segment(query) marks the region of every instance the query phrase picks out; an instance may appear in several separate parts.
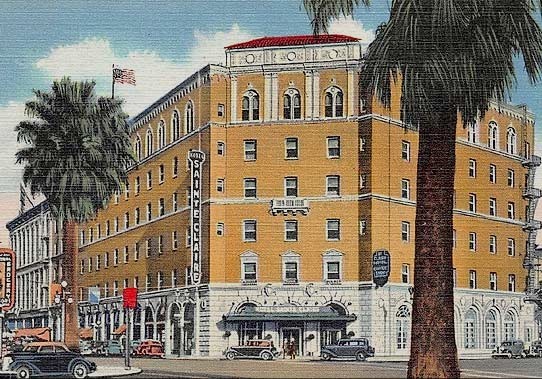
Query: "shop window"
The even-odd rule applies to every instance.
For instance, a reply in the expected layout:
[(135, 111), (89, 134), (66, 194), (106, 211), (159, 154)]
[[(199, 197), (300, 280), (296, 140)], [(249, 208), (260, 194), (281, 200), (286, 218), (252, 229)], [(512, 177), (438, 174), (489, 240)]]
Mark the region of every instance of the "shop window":
[(464, 349), (472, 349), (476, 348), (477, 330), (477, 320), (476, 322), (477, 317), (476, 313), (471, 307), (465, 315), (464, 326)]
[(239, 339), (239, 345), (245, 345), (247, 341), (255, 339), (263, 339), (263, 322), (257, 321), (248, 321), (239, 323), (238, 331)]
[(486, 338), (486, 349), (495, 349), (497, 340), (497, 318), (494, 310), (489, 310), (486, 314), (485, 320)]

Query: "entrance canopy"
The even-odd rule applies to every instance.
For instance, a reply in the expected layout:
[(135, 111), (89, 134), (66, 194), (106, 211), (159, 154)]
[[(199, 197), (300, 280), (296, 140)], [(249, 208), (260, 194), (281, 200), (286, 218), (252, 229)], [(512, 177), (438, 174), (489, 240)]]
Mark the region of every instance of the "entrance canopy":
[(239, 311), (230, 313), (223, 315), (223, 321), (344, 321), (348, 322), (356, 320), (356, 315), (352, 314), (342, 314), (330, 306), (307, 306), (285, 305), (278, 305), (276, 306), (246, 306)]
[(114, 330), (112, 334), (118, 335), (123, 334), (125, 333), (127, 328), (126, 325), (127, 324), (123, 324), (118, 327), (118, 328)]
[(15, 336), (16, 338), (20, 338), (24, 337), (35, 338), (44, 341), (50, 341), (50, 328), (24, 328), (22, 329), (17, 329), (15, 332)]

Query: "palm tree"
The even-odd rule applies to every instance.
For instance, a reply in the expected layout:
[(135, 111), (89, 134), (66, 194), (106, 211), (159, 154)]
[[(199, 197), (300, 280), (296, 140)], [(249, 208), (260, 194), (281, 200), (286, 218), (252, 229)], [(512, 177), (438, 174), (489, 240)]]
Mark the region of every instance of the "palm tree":
[[(62, 234), (64, 250), (62, 277), (69, 285), (68, 289), (75, 300), (79, 294), (76, 279), (76, 257), (78, 253), (77, 232), (77, 223), (85, 222), (94, 217), (98, 209), (102, 209), (113, 194), (120, 191), (127, 178), (126, 169), (133, 161), (128, 131), (127, 116), (122, 110), (122, 100), (96, 96), (94, 82), (75, 82), (66, 77), (59, 81), (53, 81), (51, 92), (33, 91), (36, 99), (26, 102), (26, 113), (32, 120), (20, 122), (16, 127), (19, 142), (23, 142), (30, 146), (20, 149), (16, 154), (17, 163), (24, 164), (23, 180), (30, 188), (32, 194), (39, 193), (44, 195), (48, 201), (53, 217), (63, 228)], [(78, 350), (79, 346), (77, 301), (66, 304), (65, 341), (69, 348)]]
[[(419, 136), (415, 233), (414, 292), (410, 359), (408, 369), (408, 377), (459, 377), (459, 371), (454, 326), (452, 259), (453, 227), (453, 206), (456, 127), (459, 113), (464, 125), (475, 122), (486, 113), (490, 100), (504, 101), (515, 81), (513, 59), (519, 55), (523, 56), (526, 72), (533, 83), (537, 81), (542, 67), (542, 31), (532, 15), (536, 8), (534, 0), (393, 0), (389, 21), (378, 28), (375, 40), (370, 44), (362, 70), (361, 87), (389, 108), (392, 89), (396, 84), (401, 90), (401, 115), (403, 121), (418, 128)], [(326, 32), (330, 20), (344, 14), (350, 14), (359, 1), (347, 0), (304, 0), (315, 33)]]

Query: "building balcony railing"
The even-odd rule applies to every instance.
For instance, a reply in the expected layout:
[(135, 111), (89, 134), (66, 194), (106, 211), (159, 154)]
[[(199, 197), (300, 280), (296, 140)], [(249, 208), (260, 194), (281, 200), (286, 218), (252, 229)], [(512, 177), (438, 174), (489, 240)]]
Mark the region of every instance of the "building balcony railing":
[(243, 280), (242, 280), (241, 284), (245, 286), (256, 286), (258, 283), (256, 279), (245, 279)]
[(291, 213), (294, 215), (298, 212), (304, 215), (308, 214), (309, 210), (309, 202), (307, 199), (299, 198), (282, 198), (278, 199), (271, 199), (270, 210), (273, 215), (277, 215), (279, 213), (285, 214)]
[(532, 220), (523, 226), (523, 230), (526, 231), (533, 231), (537, 230), (542, 229), (542, 222), (538, 220)]
[(522, 164), (525, 167), (537, 167), (541, 165), (542, 161), (541, 157), (534, 155), (533, 154), (530, 158), (523, 161)]
[(525, 188), (523, 192), (523, 197), (528, 199), (541, 198), (542, 196), (542, 190), (537, 188)]

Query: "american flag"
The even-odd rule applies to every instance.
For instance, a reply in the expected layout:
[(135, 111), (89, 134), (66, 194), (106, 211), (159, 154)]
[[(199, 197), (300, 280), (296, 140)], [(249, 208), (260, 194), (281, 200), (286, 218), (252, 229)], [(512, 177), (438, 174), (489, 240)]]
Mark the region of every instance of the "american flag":
[(113, 68), (113, 79), (115, 83), (128, 84), (136, 86), (136, 82), (134, 70), (128, 69)]

